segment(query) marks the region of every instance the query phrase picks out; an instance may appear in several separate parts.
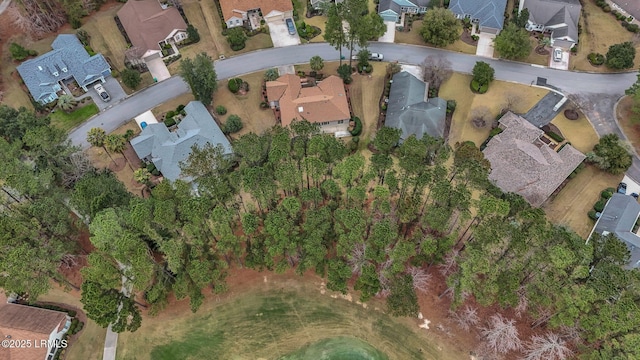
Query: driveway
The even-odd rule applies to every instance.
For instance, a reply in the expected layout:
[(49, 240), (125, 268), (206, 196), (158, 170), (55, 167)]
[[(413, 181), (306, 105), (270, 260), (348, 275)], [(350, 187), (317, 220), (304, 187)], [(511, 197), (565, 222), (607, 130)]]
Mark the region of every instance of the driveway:
[(476, 34), (480, 37), (479, 38), (476, 51), (476, 56), (479, 56), (489, 58), (493, 58), (494, 52), (494, 45), (493, 41), (496, 35), (487, 33)]
[(297, 32), (293, 35), (289, 34), (288, 28), (284, 20), (275, 20), (267, 22), (269, 29), (274, 48), (291, 46), (298, 45), (301, 43), (299, 36)]
[(392, 21), (384, 21), (385, 24), (387, 29), (384, 35), (378, 39), (379, 42), (388, 43), (394, 43), (395, 39), (396, 23)]
[[(560, 48), (562, 51), (562, 60), (560, 61), (554, 61), (553, 56), (553, 52), (549, 57), (549, 67), (553, 69), (564, 70), (568, 70), (569, 66), (569, 61), (570, 55), (569, 51), (564, 49)], [(555, 49), (555, 47), (552, 51), (552, 53)]]
[(146, 61), (146, 64), (153, 78), (158, 82), (165, 80), (171, 77), (171, 76), (163, 60), (159, 57), (152, 60)]
[(105, 83), (102, 84), (105, 89), (112, 99), (108, 102), (104, 102), (97, 92), (93, 88), (93, 84), (88, 87), (87, 95), (90, 95), (94, 102), (98, 107), (101, 112), (124, 99), (127, 95), (121, 86), (117, 79), (110, 76), (105, 79)]

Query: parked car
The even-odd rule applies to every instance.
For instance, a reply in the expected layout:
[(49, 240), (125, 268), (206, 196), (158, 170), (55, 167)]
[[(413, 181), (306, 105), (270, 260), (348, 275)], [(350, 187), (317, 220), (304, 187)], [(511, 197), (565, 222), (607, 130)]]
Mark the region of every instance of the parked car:
[(640, 194), (636, 193), (631, 193), (630, 195), (636, 199), (638, 199), (640, 196)]
[(296, 31), (294, 23), (292, 19), (291, 18), (287, 18), (285, 21), (288, 28), (289, 34), (291, 35), (295, 35), (296, 33)]
[(622, 182), (618, 185), (617, 189), (617, 193), (624, 194), (626, 194), (627, 186), (627, 184), (623, 182)]
[(561, 62), (563, 57), (563, 54), (562, 56), (563, 51), (559, 48), (555, 48), (553, 52), (553, 60), (557, 62)]
[(107, 102), (110, 101), (110, 97), (106, 90), (104, 88), (101, 83), (97, 83), (99, 84), (94, 85), (94, 88), (99, 95), (103, 101)]
[(371, 53), (369, 60), (376, 61), (383, 61), (384, 57), (383, 54), (379, 53)]

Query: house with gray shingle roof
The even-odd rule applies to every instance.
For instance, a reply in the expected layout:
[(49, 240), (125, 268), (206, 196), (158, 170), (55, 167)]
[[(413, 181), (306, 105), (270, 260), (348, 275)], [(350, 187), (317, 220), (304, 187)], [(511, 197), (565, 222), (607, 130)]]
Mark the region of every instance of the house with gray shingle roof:
[(511, 192), (519, 194), (534, 207), (539, 207), (566, 179), (584, 160), (586, 156), (568, 144), (558, 147), (556, 143), (545, 137), (544, 132), (523, 118), (509, 111), (500, 120), (500, 127), (503, 131), (492, 138), (483, 151), (485, 157), (491, 164), (490, 180), (506, 193)]
[(190, 179), (182, 176), (179, 163), (187, 160), (194, 145), (202, 148), (208, 143), (214, 146), (221, 145), (225, 154), (231, 154), (232, 150), (230, 143), (205, 106), (200, 101), (191, 101), (184, 109), (186, 115), (178, 125), (176, 131), (170, 131), (164, 123), (148, 124), (137, 137), (133, 138), (130, 142), (134, 150), (140, 159), (152, 162), (164, 177), (172, 181), (181, 180), (190, 181)]
[(604, 236), (612, 234), (625, 243), (630, 252), (631, 258), (628, 267), (633, 268), (640, 267), (640, 236), (636, 233), (632, 232), (640, 215), (640, 205), (636, 199), (631, 196), (617, 193), (615, 193), (608, 201), (590, 234), (588, 238), (595, 232)]
[(76, 36), (72, 34), (61, 34), (52, 43), (53, 50), (33, 59), (27, 60), (16, 68), (35, 101), (45, 104), (55, 101), (58, 97), (58, 92), (62, 90), (61, 82), (73, 78), (83, 90), (87, 91), (87, 87), (98, 80), (104, 83), (106, 77), (111, 75), (111, 69), (109, 65), (101, 54), (90, 56)]
[(551, 32), (551, 37), (552, 45), (567, 48), (574, 46), (578, 41), (578, 27), (581, 10), (581, 5), (579, 0), (521, 0), (519, 6), (519, 12), (526, 8), (529, 12), (529, 19), (526, 28), (528, 31)]
[(468, 18), (478, 25), (478, 29), (482, 32), (497, 34), (502, 30), (504, 24), (505, 12), (507, 0), (451, 0), (449, 8), (459, 19)]
[(427, 7), (429, 3), (429, 0), (380, 0), (378, 7), (378, 14), (382, 17), (384, 21), (392, 21), (398, 24), (402, 24), (404, 19), (405, 14), (422, 14), (427, 12)]
[(424, 82), (407, 72), (403, 71), (394, 75), (390, 90), (385, 121), (385, 126), (400, 129), (401, 131), (401, 142), (414, 134), (419, 140), (425, 134), (434, 137), (445, 137), (446, 111), (447, 106), (446, 101), (440, 98), (428, 98), (428, 84)]

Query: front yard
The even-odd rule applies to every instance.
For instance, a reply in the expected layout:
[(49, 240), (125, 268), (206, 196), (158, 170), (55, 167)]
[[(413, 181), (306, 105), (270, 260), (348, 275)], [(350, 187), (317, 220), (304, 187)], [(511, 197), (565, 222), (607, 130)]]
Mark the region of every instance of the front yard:
[(64, 130), (67, 131), (71, 130), (99, 112), (97, 105), (91, 101), (90, 103), (77, 108), (70, 112), (66, 112), (60, 109), (56, 108), (55, 111), (50, 114), (51, 124)]
[(632, 113), (633, 103), (633, 98), (629, 96), (625, 96), (619, 101), (617, 108), (617, 118), (622, 130), (631, 143), (637, 153), (640, 153), (640, 119)]
[[(416, 45), (427, 46), (420, 34), (420, 29), (422, 26), (422, 20), (415, 20), (412, 25), (411, 30), (407, 32), (396, 31), (395, 38), (395, 43), (400, 43)], [(443, 48), (452, 51), (460, 52), (470, 54), (476, 54), (476, 46), (470, 45), (459, 39), (455, 42)], [(460, 33), (462, 34), (462, 29)]]

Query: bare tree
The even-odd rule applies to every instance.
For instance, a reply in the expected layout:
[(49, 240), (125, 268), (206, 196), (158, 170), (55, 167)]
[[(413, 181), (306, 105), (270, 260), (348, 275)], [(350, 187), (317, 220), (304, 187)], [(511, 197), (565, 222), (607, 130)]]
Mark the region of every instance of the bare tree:
[(68, 171), (63, 174), (63, 184), (66, 188), (70, 188), (81, 178), (88, 172), (93, 170), (94, 168), (90, 161), (84, 152), (78, 151), (78, 152), (71, 154), (69, 158), (71, 165)]
[(362, 267), (366, 264), (366, 259), (365, 255), (366, 249), (366, 243), (355, 244), (357, 245), (353, 249), (350, 258), (347, 260), (352, 269), (352, 273), (357, 275), (361, 274)]
[(511, 111), (513, 112), (517, 112), (522, 109), (521, 108), (521, 103), (522, 105), (523, 100), (522, 96), (518, 93), (514, 92), (508, 92), (505, 97), (505, 101), (503, 105), (503, 110)]
[(527, 310), (529, 305), (528, 300), (526, 296), (526, 290), (523, 285), (517, 292), (518, 296), (518, 304), (515, 308), (515, 314), (519, 319)]
[(472, 109), (470, 113), (470, 117), (473, 124), (476, 128), (484, 128), (487, 124), (487, 123), (491, 118), (491, 114), (489, 110), (486, 106), (479, 106)]
[(9, 14), (14, 24), (19, 28), (30, 33), (36, 37), (41, 37), (46, 34), (55, 31), (67, 22), (67, 17), (60, 3), (54, 0), (21, 0), (18, 5), (11, 6), (9, 10)]
[(472, 326), (476, 326), (480, 321), (476, 308), (466, 304), (465, 308), (458, 311), (449, 311), (449, 316), (454, 322), (458, 326), (465, 331), (469, 331)]
[(451, 66), (451, 62), (441, 55), (433, 56), (435, 55), (430, 55), (422, 62), (421, 66), (423, 74), (423, 80), (428, 83), (431, 88), (439, 89), (443, 82), (450, 78), (453, 72)]
[(437, 265), (439, 266), (439, 270), (442, 275), (446, 277), (453, 273), (457, 270), (457, 257), (459, 253), (457, 250), (453, 250), (447, 254), (444, 259), (444, 263)]
[(431, 279), (431, 275), (430, 275), (423, 269), (418, 267), (410, 266), (406, 272), (412, 276), (413, 284), (414, 289), (422, 292), (426, 294)]
[(522, 345), (515, 323), (514, 319), (506, 319), (499, 313), (492, 316), (491, 317), (486, 327), (481, 328), (481, 335), (484, 340), (487, 347), (497, 354), (504, 354), (510, 351), (521, 349)]
[(525, 347), (524, 353), (525, 353), (523, 360), (564, 360), (571, 357), (573, 355), (573, 351), (566, 346), (566, 342), (555, 333), (548, 333), (542, 336), (536, 335), (532, 337), (530, 342)]
[(382, 290), (387, 290), (389, 289), (390, 277), (389, 271), (392, 265), (393, 265), (393, 261), (389, 257), (383, 264), (382, 262), (379, 272), (379, 278), (380, 286)]

